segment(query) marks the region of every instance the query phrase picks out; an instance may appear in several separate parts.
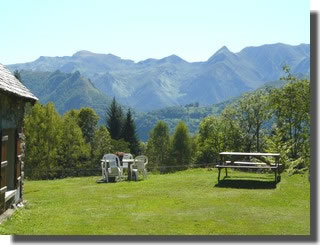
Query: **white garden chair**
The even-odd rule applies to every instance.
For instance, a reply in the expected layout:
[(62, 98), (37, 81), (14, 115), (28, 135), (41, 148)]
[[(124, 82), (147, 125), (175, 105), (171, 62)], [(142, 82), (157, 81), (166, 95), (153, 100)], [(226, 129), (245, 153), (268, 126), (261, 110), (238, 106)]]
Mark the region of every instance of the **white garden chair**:
[(120, 164), (120, 159), (114, 154), (105, 154), (101, 160), (102, 173), (102, 177), (104, 180), (104, 181), (108, 182), (112, 179), (121, 181), (123, 173), (123, 170)]
[(125, 160), (128, 160), (133, 159), (133, 155), (129, 153), (125, 153), (123, 156), (122, 160), (123, 168), (128, 168), (128, 162)]
[(144, 179), (147, 178), (147, 171), (146, 166), (148, 163), (148, 158), (146, 156), (142, 155), (136, 157), (133, 165), (132, 166), (132, 172), (133, 172), (137, 171), (135, 172), (141, 173), (141, 171), (144, 177)]

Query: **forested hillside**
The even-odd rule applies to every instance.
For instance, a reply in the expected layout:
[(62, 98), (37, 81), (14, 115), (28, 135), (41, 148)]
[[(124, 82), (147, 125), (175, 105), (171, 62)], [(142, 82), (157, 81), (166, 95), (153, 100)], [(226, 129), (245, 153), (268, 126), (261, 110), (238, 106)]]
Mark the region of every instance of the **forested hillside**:
[(193, 103), (182, 106), (168, 107), (166, 108), (145, 113), (136, 113), (135, 117), (137, 128), (137, 132), (141, 141), (147, 141), (151, 130), (157, 123), (160, 119), (161, 120), (167, 123), (169, 128), (169, 132), (172, 133), (178, 124), (181, 120), (185, 122), (188, 127), (191, 134), (197, 133), (200, 123), (202, 119), (210, 115), (216, 115), (220, 113), (227, 105), (239, 98), (235, 97), (223, 102), (210, 106), (199, 106), (197, 103)]
[(111, 98), (104, 94), (96, 88), (89, 79), (82, 76), (78, 71), (71, 74), (69, 73), (64, 73), (60, 71), (50, 72), (38, 72), (22, 70), (20, 72), (21, 79), (25, 86), (31, 90), (40, 100), (40, 103), (45, 104), (49, 102), (53, 102), (58, 112), (62, 114), (72, 109), (79, 109), (83, 107), (89, 107), (95, 110), (101, 120), (101, 124), (103, 121), (105, 116), (106, 108), (111, 104)]
[[(217, 105), (211, 108), (200, 108), (195, 104), (191, 104), (183, 108), (168, 108), (157, 113), (146, 119), (151, 128), (147, 142), (141, 142), (136, 134), (136, 125), (130, 110), (125, 113), (122, 107), (113, 100), (107, 111), (107, 118), (105, 126), (97, 124), (99, 118), (93, 110), (89, 108), (68, 111), (63, 117), (56, 112), (53, 104), (43, 105), (37, 104), (28, 112), (25, 121), (25, 130), (27, 142), (27, 161), (32, 170), (26, 170), (27, 175), (34, 178), (49, 178), (79, 175), (96, 173), (98, 164), (103, 154), (116, 151), (130, 152), (135, 155), (146, 154), (149, 159), (148, 169), (152, 171), (168, 172), (185, 169), (191, 166), (202, 166), (211, 165), (219, 160), (219, 152), (227, 151), (244, 152), (278, 152), (282, 155), (280, 160), (288, 171), (294, 173), (308, 171), (310, 164), (310, 83), (309, 79), (300, 79), (290, 73), (290, 68), (283, 67), (287, 75), (281, 79), (285, 85), (279, 88), (266, 87), (244, 95), (227, 103)], [(195, 122), (200, 123), (199, 131), (191, 133), (188, 125)], [(169, 128), (168, 118), (172, 120)]]
[[(40, 103), (45, 104), (49, 102), (53, 102), (58, 112), (62, 114), (72, 109), (79, 109), (82, 107), (89, 107), (95, 110), (99, 117), (99, 124), (105, 124), (106, 110), (111, 102), (111, 98), (102, 93), (91, 83), (90, 79), (81, 76), (79, 72), (71, 74), (58, 71), (52, 72), (41, 72), (21, 70), (20, 74), (22, 82), (40, 99)], [(197, 103), (191, 103), (184, 106), (178, 106), (165, 108), (148, 112), (140, 112), (131, 108), (137, 127), (137, 133), (141, 141), (147, 141), (149, 132), (159, 120), (163, 120), (168, 123), (171, 133), (181, 119), (187, 123), (191, 133), (195, 133), (198, 129), (201, 119), (211, 114), (219, 113), (225, 106), (235, 99), (235, 97), (229, 100), (212, 106), (201, 106)], [(125, 111), (128, 109), (125, 105), (123, 107)]]
[[(51, 72), (37, 72), (21, 70), (20, 74), (22, 82), (40, 99), (40, 103), (45, 104), (49, 102), (53, 102), (58, 112), (62, 114), (72, 109), (79, 109), (82, 107), (89, 107), (95, 110), (99, 117), (99, 124), (105, 124), (106, 108), (111, 104), (111, 98), (102, 93), (87, 79), (83, 77), (77, 72), (73, 74), (64, 73), (59, 71)], [(187, 104), (183, 106), (174, 106), (148, 112), (140, 112), (132, 108), (131, 109), (134, 118), (136, 122), (137, 130), (137, 134), (140, 140), (144, 141), (148, 140), (150, 130), (154, 127), (159, 120), (163, 120), (168, 124), (169, 130), (172, 133), (180, 120), (183, 120), (187, 125), (191, 134), (197, 133), (201, 120), (208, 115), (219, 114), (226, 106), (240, 98), (242, 96), (237, 96), (220, 103), (209, 106), (201, 106), (198, 102)], [(262, 88), (271, 87), (282, 87), (286, 82), (281, 80), (265, 83)], [(129, 108), (122, 105), (125, 111)]]

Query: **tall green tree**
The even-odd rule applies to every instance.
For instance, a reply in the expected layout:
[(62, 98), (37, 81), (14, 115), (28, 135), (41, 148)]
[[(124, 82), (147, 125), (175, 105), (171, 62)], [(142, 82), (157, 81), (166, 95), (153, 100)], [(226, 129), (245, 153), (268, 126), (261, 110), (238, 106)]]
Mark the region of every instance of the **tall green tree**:
[[(149, 166), (152, 170), (156, 170), (163, 167), (168, 166), (170, 147), (170, 142), (169, 129), (167, 124), (163, 121), (159, 121), (153, 129), (151, 130), (147, 144), (147, 148), (146, 153), (149, 159)], [(162, 169), (165, 170), (164, 168)]]
[(288, 160), (287, 164), (292, 171), (292, 172), (299, 171), (302, 169), (308, 169), (310, 165), (310, 123), (311, 119), (310, 108), (311, 99), (310, 86), (310, 81), (307, 79), (300, 79), (291, 74), (289, 67), (282, 67), (286, 73), (286, 76), (281, 78), (282, 80), (286, 81), (286, 85), (282, 88), (273, 90), (271, 96), (271, 104), (275, 114), (276, 120), (275, 128), (273, 136), (274, 137), (280, 140), (285, 147), (286, 156)]
[(78, 115), (79, 119), (78, 120), (78, 124), (81, 129), (83, 135), (85, 139), (86, 143), (93, 143), (93, 140), (99, 117), (93, 109), (89, 108), (81, 108)]
[(222, 119), (225, 123), (225, 127), (226, 143), (224, 152), (225, 151), (232, 151), (236, 152), (243, 151), (244, 149), (243, 136), (243, 132), (240, 124), (237, 120), (237, 108), (236, 108), (232, 106), (227, 106), (223, 111), (221, 114)]
[(85, 174), (82, 170), (87, 169), (90, 165), (90, 144), (86, 144), (82, 134), (82, 132), (75, 119), (70, 114), (66, 114), (63, 119), (61, 139), (59, 146), (59, 166), (63, 177), (64, 176), (75, 176)]
[(192, 157), (192, 144), (187, 125), (182, 121), (180, 121), (177, 126), (174, 133), (172, 141), (171, 158), (172, 156), (172, 164), (178, 168), (175, 168), (179, 170), (187, 168), (190, 165)]
[(92, 167), (96, 167), (100, 166), (100, 161), (102, 158), (104, 154), (110, 153), (112, 152), (112, 148), (111, 139), (110, 135), (106, 127), (102, 125), (102, 127), (101, 125), (97, 131), (96, 129), (92, 145)]
[(263, 90), (260, 90), (253, 93), (246, 94), (234, 104), (226, 107), (222, 113), (218, 116), (212, 116), (204, 119), (200, 124), (198, 141), (197, 162), (202, 164), (219, 161), (219, 152), (226, 151), (243, 151), (248, 152), (255, 151), (259, 152), (263, 150), (265, 146), (265, 141), (266, 135), (265, 130), (267, 123), (271, 116), (271, 112), (269, 104), (269, 95), (267, 91)]
[(228, 149), (228, 127), (227, 129), (228, 123), (220, 116), (212, 116), (204, 119), (201, 123), (199, 129), (198, 144), (197, 159), (197, 163), (202, 164), (207, 164), (219, 161), (219, 153)]
[(106, 117), (106, 126), (109, 132), (112, 139), (119, 140), (121, 137), (121, 132), (123, 124), (124, 119), (123, 118), (123, 114), (121, 106), (116, 102), (115, 97), (114, 97), (112, 102), (110, 106), (107, 110)]
[(270, 118), (271, 117), (271, 113), (268, 98), (269, 98), (268, 94), (266, 90), (259, 90), (253, 93), (248, 93), (243, 96), (235, 105), (235, 112), (236, 112), (234, 120), (236, 120), (239, 124), (240, 129), (242, 129), (242, 135), (243, 139), (244, 151), (249, 152), (255, 151), (258, 152), (262, 151), (264, 143), (263, 130), (265, 125)]
[(126, 116), (126, 119), (122, 128), (121, 137), (122, 138), (127, 142), (129, 143), (130, 151), (132, 154), (137, 155), (139, 154), (139, 142), (136, 131), (136, 126), (134, 121), (132, 117), (131, 110), (129, 109)]
[(50, 178), (55, 176), (54, 170), (59, 164), (58, 148), (61, 142), (61, 130), (62, 120), (60, 116), (56, 111), (53, 103), (49, 103), (46, 105), (41, 105), (36, 103), (31, 110), (31, 112), (26, 116), (25, 121), (26, 149), (26, 157), (25, 161), (26, 165), (26, 177), (34, 178), (38, 179), (43, 177)]

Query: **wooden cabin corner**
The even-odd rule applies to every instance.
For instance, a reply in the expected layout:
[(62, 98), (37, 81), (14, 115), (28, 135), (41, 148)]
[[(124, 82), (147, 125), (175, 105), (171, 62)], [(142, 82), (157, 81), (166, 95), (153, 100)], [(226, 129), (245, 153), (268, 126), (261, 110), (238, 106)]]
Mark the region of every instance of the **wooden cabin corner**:
[(35, 103), (38, 99), (4, 66), (0, 63), (0, 164), (0, 215), (3, 213), (13, 205), (23, 201), (23, 190), (24, 168), (23, 158), (25, 153), (24, 150), (24, 144), (23, 123), (25, 107), (27, 103)]

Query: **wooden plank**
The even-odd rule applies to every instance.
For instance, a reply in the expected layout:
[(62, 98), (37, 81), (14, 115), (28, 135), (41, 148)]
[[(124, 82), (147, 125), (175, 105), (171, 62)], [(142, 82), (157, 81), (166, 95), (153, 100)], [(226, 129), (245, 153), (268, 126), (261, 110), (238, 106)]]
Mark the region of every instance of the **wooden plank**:
[(16, 192), (16, 190), (10, 190), (12, 191), (7, 191), (5, 194), (5, 202), (9, 201), (11, 198), (15, 196)]
[(2, 142), (8, 141), (8, 135), (4, 135), (6, 136), (2, 136)]
[(9, 164), (8, 163), (7, 161), (3, 161), (2, 163), (1, 161), (1, 168), (5, 167)]
[(5, 186), (0, 189), (0, 194), (2, 194), (6, 192), (7, 190), (7, 186)]
[(250, 153), (242, 152), (223, 152), (219, 153), (219, 155), (223, 155), (238, 156), (280, 156), (280, 154), (278, 153), (260, 153), (254, 152)]
[(279, 167), (275, 166), (249, 166), (233, 165), (216, 165), (216, 168), (238, 168), (253, 169), (276, 169)]
[(238, 161), (233, 162), (236, 164), (252, 165), (266, 165), (266, 163), (260, 162), (250, 162)]

